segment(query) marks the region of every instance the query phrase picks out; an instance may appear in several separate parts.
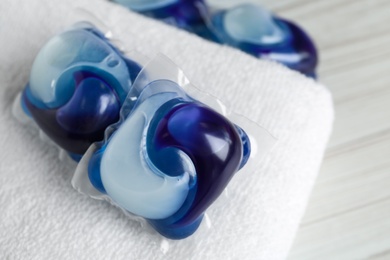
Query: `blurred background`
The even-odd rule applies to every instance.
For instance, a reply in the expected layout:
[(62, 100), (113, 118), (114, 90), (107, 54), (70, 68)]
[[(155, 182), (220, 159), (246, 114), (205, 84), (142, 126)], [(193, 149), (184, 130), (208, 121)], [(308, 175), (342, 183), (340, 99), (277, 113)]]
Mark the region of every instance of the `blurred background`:
[[(294, 21), (306, 30), (316, 42), (320, 57), (320, 63), (318, 71), (319, 81), (327, 86), (333, 94), (336, 116), (333, 135), (327, 150), (322, 168), (291, 252), (289, 259), (390, 259), (390, 0), (321, 0), (317, 1), (305, 0), (254, 0), (246, 2), (258, 3), (271, 10), (280, 16)], [(225, 7), (242, 3), (244, 0), (209, 0), (213, 4)]]

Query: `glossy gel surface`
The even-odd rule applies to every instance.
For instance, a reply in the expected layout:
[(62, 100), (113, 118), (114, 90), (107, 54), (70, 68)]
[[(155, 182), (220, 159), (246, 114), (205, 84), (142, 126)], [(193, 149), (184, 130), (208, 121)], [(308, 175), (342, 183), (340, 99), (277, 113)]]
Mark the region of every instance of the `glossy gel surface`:
[(229, 44), (257, 57), (277, 61), (292, 69), (299, 71), (311, 77), (315, 77), (315, 70), (317, 63), (317, 51), (311, 39), (297, 26), (292, 23), (273, 16), (271, 13), (257, 5), (249, 4), (245, 4), (229, 10), (220, 12), (216, 14), (212, 17), (212, 24), (215, 31), (222, 42)]
[(243, 6), (227, 11), (224, 16), (224, 21), (223, 21), (226, 32), (234, 39), (238, 41), (244, 41), (256, 44), (266, 45), (279, 43), (285, 40), (286, 35), (274, 20), (270, 12), (261, 8), (253, 8), (249, 6)]
[(33, 64), (30, 76), (30, 80), (23, 92), (22, 106), (48, 136), (62, 148), (66, 150), (75, 158), (83, 154), (92, 143), (103, 139), (106, 127), (118, 121), (121, 106), (131, 87), (132, 82), (140, 71), (140, 66), (124, 57), (96, 28), (88, 25), (66, 31), (52, 38), (39, 52)]
[(89, 175), (91, 182), (97, 189), (106, 194), (119, 206), (132, 213), (146, 218), (153, 227), (164, 236), (174, 239), (182, 239), (194, 233), (198, 227), (205, 211), (223, 191), (233, 176), (245, 163), (250, 153), (250, 142), (244, 131), (210, 108), (186, 95), (176, 83), (166, 80), (159, 80), (153, 82), (143, 91), (130, 115), (119, 125), (117, 129), (101, 148), (94, 153), (89, 164)]

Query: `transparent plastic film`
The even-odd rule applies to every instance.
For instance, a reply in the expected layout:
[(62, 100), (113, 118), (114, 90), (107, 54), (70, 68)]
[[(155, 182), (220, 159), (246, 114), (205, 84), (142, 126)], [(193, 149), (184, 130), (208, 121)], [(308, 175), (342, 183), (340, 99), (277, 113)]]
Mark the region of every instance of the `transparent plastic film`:
[(164, 237), (171, 239), (184, 239), (196, 232), (205, 217), (205, 212), (224, 191), (235, 174), (242, 168), (249, 174), (254, 171), (261, 160), (270, 150), (276, 141), (267, 131), (249, 120), (233, 112), (219, 100), (195, 88), (175, 64), (163, 55), (158, 55), (142, 69), (129, 92), (120, 112), (120, 121), (107, 128), (104, 141), (91, 146), (81, 160), (72, 181), (73, 186), (80, 192), (97, 199), (104, 199), (117, 206), (137, 221), (140, 217)]
[(31, 71), (29, 80), (24, 89), (16, 98), (13, 107), (13, 113), (18, 120), (25, 124), (31, 123), (40, 129), (41, 136), (46, 136), (74, 160), (78, 161), (92, 143), (103, 140), (105, 129), (110, 125), (118, 121), (120, 110), (138, 74), (141, 70), (146, 59), (143, 55), (134, 51), (125, 54), (114, 45), (106, 36), (111, 34), (107, 31), (102, 32), (89, 22), (77, 22), (69, 28), (52, 37), (41, 49), (34, 61)]

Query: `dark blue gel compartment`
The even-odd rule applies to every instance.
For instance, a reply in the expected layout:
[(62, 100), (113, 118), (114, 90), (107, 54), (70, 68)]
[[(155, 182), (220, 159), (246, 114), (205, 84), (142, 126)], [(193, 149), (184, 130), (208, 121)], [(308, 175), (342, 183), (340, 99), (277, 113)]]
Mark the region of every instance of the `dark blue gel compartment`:
[[(205, 211), (217, 197), (221, 194), (236, 171), (238, 170), (242, 160), (243, 147), (239, 136), (234, 125), (233, 125), (223, 117), (209, 108), (199, 103), (184, 103), (178, 102), (162, 119), (154, 118), (148, 132), (148, 153), (153, 163), (158, 167), (163, 161), (159, 155), (159, 151), (166, 149), (166, 147), (173, 147), (186, 153), (191, 159), (195, 166), (197, 174), (197, 182), (190, 192), (194, 194), (193, 202), (185, 201), (192, 206), (184, 205), (187, 210), (179, 210), (176, 214), (165, 220), (151, 221), (153, 226), (160, 232), (169, 232), (162, 234), (171, 238), (180, 238), (171, 227), (179, 228), (181, 234), (186, 229), (186, 233), (193, 229)], [(172, 104), (167, 104), (167, 106), (172, 106)], [(165, 110), (164, 106), (160, 109)], [(171, 167), (175, 167), (174, 163)]]
[(83, 28), (77, 28), (66, 31), (52, 38), (41, 50), (34, 62), (29, 82), (23, 92), (22, 101), (22, 106), (25, 112), (33, 118), (41, 129), (58, 145), (67, 151), (74, 160), (78, 161), (92, 143), (103, 140), (105, 128), (118, 121), (120, 109), (133, 82), (141, 69), (137, 63), (123, 56), (123, 54), (106, 39), (102, 33), (92, 26), (89, 25)]

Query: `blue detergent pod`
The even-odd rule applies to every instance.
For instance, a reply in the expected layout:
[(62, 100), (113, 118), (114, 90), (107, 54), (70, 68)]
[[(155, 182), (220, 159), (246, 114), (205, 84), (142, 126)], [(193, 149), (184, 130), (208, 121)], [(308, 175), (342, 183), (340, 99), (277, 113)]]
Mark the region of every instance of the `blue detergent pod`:
[(133, 214), (143, 217), (162, 235), (171, 239), (183, 239), (194, 233), (200, 224), (205, 211), (223, 191), (235, 173), (244, 166), (250, 155), (250, 141), (245, 132), (216, 111), (187, 95), (177, 83), (169, 80), (155, 80), (144, 88), (130, 112), (119, 124), (115, 125), (115, 130), (107, 140), (96, 149), (88, 162), (88, 175), (93, 186), (121, 208)]
[(69, 153), (73, 159), (78, 161), (91, 144), (104, 138), (104, 130), (110, 125), (118, 121), (120, 109), (131, 87), (132, 83), (141, 69), (135, 62), (128, 59), (115, 47), (107, 39), (103, 34), (90, 24), (83, 23), (52, 38), (39, 52), (32, 66), (29, 82), (23, 91), (21, 100), (24, 111), (33, 118), (40, 128), (58, 145)]
[(211, 26), (221, 41), (244, 51), (256, 57), (273, 60), (281, 63), (292, 69), (311, 77), (315, 77), (315, 70), (318, 60), (317, 52), (314, 44), (307, 34), (301, 29), (293, 23), (274, 16), (268, 11), (258, 5), (250, 4), (244, 4), (229, 10), (220, 11), (214, 14), (211, 19)]

